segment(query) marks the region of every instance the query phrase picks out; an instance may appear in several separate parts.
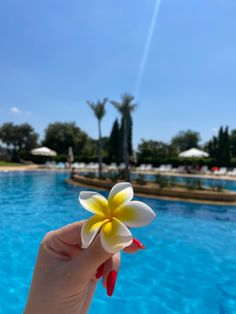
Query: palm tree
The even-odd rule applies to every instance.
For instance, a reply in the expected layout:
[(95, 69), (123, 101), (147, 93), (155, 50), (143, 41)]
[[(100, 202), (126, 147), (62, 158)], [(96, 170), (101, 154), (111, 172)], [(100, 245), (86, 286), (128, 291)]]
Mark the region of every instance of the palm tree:
[(125, 179), (129, 181), (130, 180), (129, 167), (129, 159), (128, 138), (128, 134), (130, 126), (130, 118), (131, 114), (135, 109), (137, 106), (137, 104), (132, 103), (135, 97), (129, 94), (126, 93), (121, 96), (121, 102), (111, 101), (112, 105), (117, 109), (122, 116), (123, 121), (124, 125), (123, 140), (123, 158), (125, 165)]
[(105, 109), (105, 105), (108, 99), (104, 97), (103, 101), (98, 101), (95, 103), (88, 101), (87, 102), (87, 103), (93, 111), (96, 118), (97, 118), (98, 122), (98, 160), (99, 166), (98, 175), (101, 180), (102, 174), (102, 162), (103, 158), (102, 151), (103, 150), (102, 143), (102, 142), (101, 121), (104, 116), (106, 112)]

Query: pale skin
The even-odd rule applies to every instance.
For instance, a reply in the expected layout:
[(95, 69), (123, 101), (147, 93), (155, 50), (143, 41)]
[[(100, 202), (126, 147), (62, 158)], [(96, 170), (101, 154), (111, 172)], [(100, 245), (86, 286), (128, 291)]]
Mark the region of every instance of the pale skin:
[[(84, 221), (79, 221), (54, 231), (49, 232), (42, 241), (40, 246), (30, 291), (24, 314), (83, 314), (88, 313), (89, 308), (98, 280), (96, 277), (99, 268), (103, 265), (102, 278), (102, 282), (105, 289), (107, 289), (107, 281), (109, 274), (113, 271), (118, 273), (120, 264), (120, 252), (113, 254), (107, 253), (100, 244), (99, 234), (87, 249), (81, 249), (81, 229)], [(128, 253), (135, 253), (141, 248), (136, 241), (123, 250)]]

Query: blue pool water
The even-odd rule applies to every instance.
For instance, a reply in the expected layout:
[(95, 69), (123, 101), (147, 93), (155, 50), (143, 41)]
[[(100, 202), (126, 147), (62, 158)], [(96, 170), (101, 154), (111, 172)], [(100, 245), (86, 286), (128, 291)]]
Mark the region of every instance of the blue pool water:
[[(99, 284), (90, 310), (90, 314), (107, 313), (164, 314), (168, 313), (215, 314), (236, 314), (236, 207), (222, 207), (148, 199), (144, 200), (156, 211), (157, 217), (151, 226), (139, 229), (133, 229), (133, 234), (146, 245), (146, 250), (141, 251), (134, 255), (123, 254), (121, 267), (115, 292), (112, 298), (107, 297), (103, 287)], [(82, 188), (67, 185), (63, 180), (69, 175), (60, 173), (21, 173), (0, 173), (0, 282), (0, 313), (7, 314), (22, 313), (26, 301), (38, 247), (41, 239), (47, 231), (85, 217), (86, 212), (82, 210), (77, 201), (78, 193)]]

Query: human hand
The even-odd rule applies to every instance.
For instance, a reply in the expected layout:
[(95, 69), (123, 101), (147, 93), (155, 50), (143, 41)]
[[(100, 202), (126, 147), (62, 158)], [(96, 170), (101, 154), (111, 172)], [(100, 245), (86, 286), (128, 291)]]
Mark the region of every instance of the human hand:
[[(44, 238), (40, 246), (31, 286), (30, 292), (24, 314), (82, 314), (87, 313), (95, 290), (98, 279), (102, 277), (103, 286), (105, 287), (109, 296), (112, 296), (120, 263), (120, 253), (111, 254), (106, 252), (103, 248), (100, 242), (99, 235), (95, 238), (91, 245), (86, 249), (81, 249), (81, 229), (84, 221), (79, 221), (54, 231), (49, 232)], [(123, 250), (128, 253), (133, 253), (145, 247), (137, 240), (133, 238), (133, 243)]]

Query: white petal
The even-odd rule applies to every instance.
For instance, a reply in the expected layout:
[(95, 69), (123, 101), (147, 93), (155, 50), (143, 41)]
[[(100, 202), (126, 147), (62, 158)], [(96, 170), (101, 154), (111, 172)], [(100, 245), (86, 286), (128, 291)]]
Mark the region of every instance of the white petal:
[(121, 222), (115, 218), (114, 218), (110, 221), (104, 224), (102, 228), (100, 233), (100, 237), (101, 243), (104, 249), (109, 253), (113, 254), (121, 250), (132, 243), (132, 235), (129, 229)]
[(140, 227), (149, 224), (155, 217), (156, 216), (153, 210), (146, 204), (142, 202), (138, 201), (132, 201), (127, 203), (123, 204), (118, 208), (117, 208), (113, 214), (116, 218), (123, 222), (126, 226), (131, 227)]
[(115, 185), (114, 185), (109, 194), (108, 199), (108, 205), (111, 211), (115, 210), (117, 207), (126, 202), (130, 202), (134, 195), (132, 185), (128, 182), (123, 182)]
[(103, 217), (97, 216), (93, 216), (87, 220), (83, 225), (81, 230), (82, 248), (87, 248), (91, 243), (102, 226), (102, 225), (108, 221), (109, 220), (105, 220)]
[(106, 215), (106, 214), (108, 211), (108, 202), (106, 198), (100, 194), (95, 192), (86, 191), (82, 191), (81, 193), (80, 191), (79, 200), (80, 204), (87, 210), (97, 215), (102, 216)]

